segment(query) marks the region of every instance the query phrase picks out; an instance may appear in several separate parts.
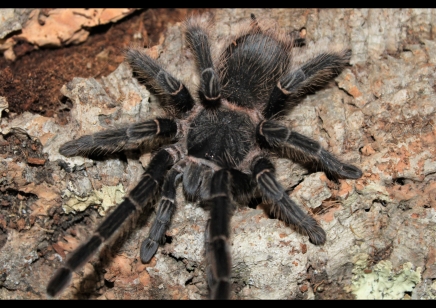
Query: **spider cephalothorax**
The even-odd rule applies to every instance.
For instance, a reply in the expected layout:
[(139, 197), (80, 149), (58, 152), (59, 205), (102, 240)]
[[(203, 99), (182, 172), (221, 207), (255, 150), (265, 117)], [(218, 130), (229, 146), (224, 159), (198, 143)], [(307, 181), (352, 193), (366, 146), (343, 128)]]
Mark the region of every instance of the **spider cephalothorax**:
[(165, 238), (165, 234), (176, 207), (175, 199), (177, 186), (181, 181), (187, 199), (199, 201), (211, 211), (206, 250), (210, 267), (210, 280), (211, 298), (230, 298), (231, 259), (229, 247), (229, 220), (236, 204), (247, 204), (250, 197), (259, 196), (271, 204), (274, 215), (309, 237), (312, 243), (319, 245), (325, 242), (326, 234), (314, 219), (295, 204), (275, 177), (274, 166), (268, 157), (269, 152), (305, 163), (310, 162), (317, 168), (336, 178), (359, 178), (363, 173), (354, 166), (342, 163), (313, 140), (289, 129), (278, 121), (283, 114), (306, 94), (323, 85), (342, 71), (349, 61), (351, 54), (349, 50), (326, 51), (316, 54), (300, 65), (292, 62), (292, 49), (302, 46), (302, 40), (277, 28), (275, 23), (257, 20), (252, 14), (251, 21), (241, 28), (240, 33), (231, 39), (216, 61), (212, 61), (207, 28), (195, 16), (185, 23), (186, 40), (196, 59), (200, 78), (198, 97), (195, 101), (187, 88), (140, 49), (132, 48), (126, 51), (127, 61), (138, 76), (143, 78), (164, 96), (174, 112), (172, 117), (151, 119), (119, 129), (108, 130), (67, 142), (60, 149), (60, 153), (66, 156), (84, 155), (113, 152), (136, 147), (145, 142), (152, 142), (162, 137), (174, 141), (171, 145), (161, 147), (153, 157), (141, 180), (125, 199), (103, 222), (88, 241), (70, 254), (64, 266), (57, 271), (48, 285), (47, 291), (50, 296), (57, 296), (68, 285), (73, 271), (78, 269), (135, 213), (152, 204), (152, 200), (160, 193), (161, 197), (157, 210), (157, 216), (151, 228), (149, 237), (141, 244), (140, 255), (143, 262), (149, 262)]

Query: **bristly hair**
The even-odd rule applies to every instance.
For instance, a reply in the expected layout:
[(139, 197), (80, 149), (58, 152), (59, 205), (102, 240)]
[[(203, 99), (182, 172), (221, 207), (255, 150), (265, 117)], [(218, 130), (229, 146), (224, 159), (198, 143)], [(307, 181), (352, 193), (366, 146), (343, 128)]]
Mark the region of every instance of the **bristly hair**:
[(244, 107), (252, 109), (257, 108), (266, 102), (272, 90), (281, 76), (289, 69), (291, 62), (290, 52), (293, 46), (293, 39), (272, 20), (264, 18), (259, 19), (255, 18), (241, 23), (235, 34), (227, 39), (226, 47), (221, 53), (219, 57), (219, 61), (216, 65), (222, 84), (222, 96), (231, 102)]

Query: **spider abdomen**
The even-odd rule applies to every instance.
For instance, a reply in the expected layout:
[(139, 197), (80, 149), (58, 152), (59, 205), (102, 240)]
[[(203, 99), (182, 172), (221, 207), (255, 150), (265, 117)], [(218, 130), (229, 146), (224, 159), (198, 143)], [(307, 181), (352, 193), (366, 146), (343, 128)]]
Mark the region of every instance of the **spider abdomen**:
[(191, 124), (187, 138), (188, 155), (212, 161), (222, 167), (233, 168), (237, 167), (249, 151), (254, 145), (254, 137), (255, 127), (248, 115), (242, 112), (236, 112), (223, 109), (205, 110), (201, 111)]
[(289, 52), (289, 47), (272, 36), (264, 33), (256, 33), (243, 36), (235, 41), (223, 52), (220, 70), (221, 74), (220, 78), (223, 85), (222, 92), (224, 98), (231, 102), (243, 107), (253, 108), (256, 103), (266, 101), (273, 88), (279, 79), (287, 69), (290, 61)]

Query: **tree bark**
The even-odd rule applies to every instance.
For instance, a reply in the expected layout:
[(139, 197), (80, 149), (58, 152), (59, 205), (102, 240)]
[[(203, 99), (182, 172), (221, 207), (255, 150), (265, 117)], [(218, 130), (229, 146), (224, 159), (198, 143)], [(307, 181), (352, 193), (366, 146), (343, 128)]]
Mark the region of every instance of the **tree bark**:
[[(292, 299), (405, 298), (428, 299), (436, 297), (436, 183), (435, 73), (436, 65), (436, 9), (220, 9), (215, 10), (210, 34), (215, 53), (238, 29), (239, 22), (250, 19), (251, 12), (259, 18), (271, 18), (289, 32), (306, 28), (306, 49), (313, 53), (343, 46), (352, 50), (351, 65), (326, 87), (307, 97), (286, 116), (284, 123), (294, 130), (316, 140), (342, 160), (360, 167), (364, 174), (359, 180), (330, 181), (323, 172), (310, 172), (302, 166), (287, 159), (274, 158), (278, 179), (289, 191), (291, 198), (314, 216), (327, 233), (327, 241), (322, 247), (311, 244), (306, 237), (268, 214), (261, 204), (255, 210), (242, 205), (235, 212), (231, 222), (233, 267), (231, 296), (235, 299)], [(69, 124), (60, 127), (53, 119), (29, 113), (1, 119), (0, 141), (8, 150), (17, 152), (16, 160), (4, 152), (0, 168), (3, 190), (15, 191), (31, 215), (18, 211), (13, 215), (24, 215), (15, 228), (6, 225), (5, 217), (0, 216), (0, 298), (46, 298), (45, 289), (48, 281), (68, 253), (88, 237), (101, 221), (103, 215), (137, 183), (150, 158), (150, 148), (98, 160), (78, 157), (66, 158), (58, 153), (59, 146), (73, 138), (164, 114), (155, 97), (134, 78), (127, 64), (123, 63), (111, 75), (98, 79), (75, 78), (62, 87), (62, 93), (72, 104)], [(179, 186), (177, 197), (178, 206), (167, 235), (167, 243), (161, 246), (149, 264), (141, 264), (138, 251), (155, 216), (153, 211), (146, 212), (130, 230), (106, 247), (73, 277), (73, 283), (60, 298), (137, 299), (207, 299), (208, 291), (204, 255), (204, 233), (209, 213), (196, 204), (186, 201)], [(198, 80), (193, 55), (184, 44), (181, 23), (169, 27), (162, 44), (148, 49), (170, 72), (182, 80), (194, 94)], [(30, 158), (11, 146), (13, 141), (23, 147), (40, 147), (40, 156)], [(296, 61), (305, 57), (300, 50), (295, 56)]]

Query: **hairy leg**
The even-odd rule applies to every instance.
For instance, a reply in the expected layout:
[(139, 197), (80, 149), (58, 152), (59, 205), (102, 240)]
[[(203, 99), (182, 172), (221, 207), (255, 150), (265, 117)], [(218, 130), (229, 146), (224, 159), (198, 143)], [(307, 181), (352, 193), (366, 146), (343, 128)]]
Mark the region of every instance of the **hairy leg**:
[(205, 28), (201, 26), (199, 20), (196, 18), (191, 18), (185, 23), (186, 39), (187, 43), (194, 53), (200, 73), (200, 78), (201, 82), (200, 86), (199, 95), (202, 102), (205, 107), (213, 107), (218, 105), (220, 101), (220, 82), (219, 77), (215, 70), (212, 59), (209, 41), (207, 32)]
[(305, 162), (309, 161), (315, 163), (318, 168), (331, 175), (336, 178), (359, 179), (362, 175), (362, 171), (358, 168), (352, 165), (343, 163), (330, 153), (322, 148), (320, 144), (314, 140), (293, 131), (284, 126), (272, 121), (262, 121), (257, 128), (257, 137), (260, 144), (264, 146), (279, 150), (287, 157), (300, 162)]
[(328, 52), (322, 53), (313, 58), (297, 69), (293, 70), (282, 76), (272, 92), (263, 113), (266, 119), (270, 119), (282, 115), (287, 108), (300, 100), (303, 96), (312, 92), (316, 89), (324, 85), (330, 80), (339, 74), (349, 62), (351, 55), (351, 50), (343, 50), (339, 52)]
[(118, 152), (127, 149), (132, 149), (136, 148), (142, 143), (147, 140), (151, 140), (157, 137), (171, 137), (176, 135), (178, 129), (176, 121), (171, 119), (157, 118), (158, 119), (149, 120), (118, 129), (111, 129), (96, 133), (92, 135), (86, 135), (74, 140), (68, 142), (62, 145), (59, 150), (60, 154), (68, 157), (75, 156), (86, 156), (94, 154), (101, 155)]
[(274, 216), (287, 223), (295, 226), (299, 230), (307, 233), (312, 243), (319, 245), (324, 243), (326, 239), (326, 234), (325, 232), (312, 217), (302, 211), (290, 198), (282, 186), (277, 181), (274, 174), (275, 169), (272, 163), (268, 159), (261, 157), (254, 160), (252, 167), (253, 176), (257, 183), (264, 197), (273, 204), (272, 209)]
[(209, 247), (206, 247), (208, 258), (210, 264), (212, 285), (210, 285), (212, 299), (228, 299), (230, 295), (231, 258), (229, 243), (230, 229), (229, 224), (232, 212), (234, 207), (232, 203), (231, 196), (230, 187), (232, 179), (230, 172), (224, 168), (214, 173), (211, 182), (211, 193), (208, 202), (211, 206), (208, 241), (209, 239)]
[(160, 90), (169, 97), (176, 110), (180, 112), (186, 112), (192, 109), (195, 103), (191, 95), (183, 83), (182, 83), (166, 71), (154, 60), (147, 55), (146, 55), (144, 51), (134, 48), (130, 48), (125, 52), (126, 59), (132, 68), (139, 76), (152, 84), (156, 89)]
[(175, 163), (178, 158), (173, 157), (176, 151), (171, 148), (161, 150), (154, 156), (137, 186), (133, 189), (122, 203), (118, 205), (116, 209), (107, 216), (107, 217), (97, 229), (88, 241), (69, 254), (66, 262), (54, 275), (51, 279), (47, 287), (47, 294), (53, 297), (58, 296), (69, 284), (71, 280), (73, 272), (79, 270), (98, 250), (104, 242), (108, 241), (114, 234), (134, 213), (142, 211), (147, 204), (154, 198), (163, 180), (168, 168)]
[(176, 195), (176, 187), (181, 175), (182, 175), (181, 171), (174, 168), (169, 171), (169, 172), (165, 179), (162, 189), (162, 197), (158, 207), (156, 217), (150, 230), (150, 233), (147, 239), (143, 241), (140, 251), (140, 258), (143, 263), (148, 263), (157, 251), (159, 244), (163, 244), (165, 241), (165, 233), (169, 226), (171, 218), (176, 208), (176, 203), (175, 199)]

